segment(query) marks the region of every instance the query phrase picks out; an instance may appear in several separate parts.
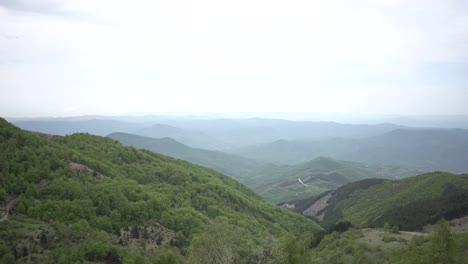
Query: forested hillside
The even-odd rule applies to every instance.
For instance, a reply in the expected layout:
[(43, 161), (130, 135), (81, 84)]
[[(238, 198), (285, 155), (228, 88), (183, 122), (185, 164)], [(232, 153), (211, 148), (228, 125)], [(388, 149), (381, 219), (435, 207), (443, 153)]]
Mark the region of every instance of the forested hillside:
[(291, 240), (297, 234), (312, 234), (322, 229), (318, 225), (304, 217), (269, 204), (252, 191), (234, 180), (215, 171), (148, 151), (124, 146), (112, 139), (82, 134), (60, 137), (23, 131), (0, 119), (0, 198), (2, 202), (0, 229), (0, 259), (7, 264), (15, 260), (21, 263), (35, 262), (68, 263), (88, 261), (138, 263), (153, 261), (157, 263), (171, 263), (187, 261), (191, 263), (213, 263), (215, 259), (222, 257), (236, 263), (258, 262), (271, 263), (287, 261)]
[[(314, 196), (347, 183), (367, 178), (391, 178), (406, 177), (417, 173), (397, 166), (373, 166), (355, 162), (340, 161), (322, 157), (308, 162), (295, 165), (280, 165), (258, 161), (218, 151), (191, 148), (170, 138), (162, 138), (158, 139), (123, 133), (113, 133), (108, 136), (126, 145), (142, 148), (173, 157), (182, 159), (217, 170), (245, 184), (256, 191), (270, 202), (276, 203)], [(301, 178), (302, 184), (297, 180)]]
[(468, 174), (458, 175), (447, 173), (435, 172), (398, 180), (368, 179), (347, 184), (334, 191), (326, 192), (315, 198), (295, 202), (295, 210), (317, 220), (324, 226), (329, 227), (341, 221), (348, 221), (354, 224), (368, 226), (377, 226), (381, 227), (386, 223), (392, 226), (396, 226), (402, 230), (419, 230), (425, 225), (434, 223), (441, 218), (451, 219), (468, 215)]
[(218, 151), (202, 149), (192, 148), (178, 142), (171, 138), (154, 138), (146, 137), (124, 133), (113, 133), (107, 136), (114, 139), (125, 145), (129, 145), (138, 148), (142, 148), (173, 157), (182, 159), (204, 166), (214, 169), (239, 181), (251, 187), (251, 178), (267, 168), (273, 170), (279, 169), (280, 166), (247, 158)]
[(324, 157), (320, 157), (313, 160), (295, 165), (273, 168), (267, 173), (259, 173), (254, 180), (261, 185), (255, 188), (264, 198), (274, 203), (277, 203), (307, 198), (318, 195), (328, 190), (332, 190), (347, 183), (369, 178), (377, 178), (396, 179), (417, 174), (417, 171), (397, 166), (371, 165), (356, 162), (344, 161)]

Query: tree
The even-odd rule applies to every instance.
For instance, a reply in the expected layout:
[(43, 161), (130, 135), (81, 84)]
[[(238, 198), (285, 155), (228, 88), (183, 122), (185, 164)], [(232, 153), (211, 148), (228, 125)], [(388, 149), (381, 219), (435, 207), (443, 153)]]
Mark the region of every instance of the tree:
[(385, 222), (383, 227), (385, 231), (390, 231), (391, 228), (389, 223), (387, 222)]
[(434, 263), (441, 264), (446, 264), (455, 263), (454, 256), (455, 258), (455, 242), (451, 232), (449, 224), (443, 218), (438, 221), (434, 228), (434, 232), (432, 236), (432, 250)]
[(18, 213), (23, 214), (24, 214), (28, 211), (27, 210), (23, 202), (21, 202), (17, 207), (17, 209)]
[(156, 264), (177, 264), (177, 260), (173, 253), (165, 253), (167, 254), (162, 254), (158, 256), (156, 260)]
[(217, 263), (222, 264), (239, 263), (239, 250), (241, 243), (241, 232), (223, 221), (217, 219), (205, 226), (205, 231), (198, 238), (197, 237), (189, 248), (188, 255), (188, 263)]

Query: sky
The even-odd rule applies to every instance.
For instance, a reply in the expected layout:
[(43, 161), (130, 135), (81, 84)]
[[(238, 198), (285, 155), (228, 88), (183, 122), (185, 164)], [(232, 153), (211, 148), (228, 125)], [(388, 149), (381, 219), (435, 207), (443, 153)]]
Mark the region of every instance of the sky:
[(468, 114), (468, 0), (380, 0), (280, 1), (272, 0), (200, 1), (38, 0), (0, 0), (0, 117), (103, 115), (129, 113), (196, 112), (287, 112), (425, 115)]

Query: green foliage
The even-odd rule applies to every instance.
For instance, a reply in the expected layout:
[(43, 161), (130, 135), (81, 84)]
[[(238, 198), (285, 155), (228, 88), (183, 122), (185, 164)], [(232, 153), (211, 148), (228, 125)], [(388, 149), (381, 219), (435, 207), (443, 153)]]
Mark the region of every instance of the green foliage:
[[(401, 230), (419, 230), (422, 226), (435, 223), (434, 221), (443, 217), (450, 219), (461, 217), (468, 214), (468, 174), (458, 175), (440, 172), (435, 172), (397, 180), (368, 179), (344, 185), (331, 193), (331, 197), (327, 202), (327, 206), (317, 214), (325, 214), (321, 225), (328, 227), (339, 221), (344, 220), (357, 224), (379, 227), (386, 226), (389, 231), (391, 226), (395, 226)], [(297, 211), (301, 212), (325, 195), (298, 203)]]
[(391, 235), (386, 234), (382, 237), (382, 241), (386, 243), (393, 242), (398, 240), (395, 236), (391, 236)]
[(246, 230), (240, 229), (219, 220), (216, 220), (205, 226), (205, 232), (194, 240), (188, 251), (188, 259), (189, 263), (217, 263), (221, 264), (232, 263), (240, 263), (241, 259), (240, 251), (242, 244), (242, 233), (246, 233)]
[(150, 262), (149, 260), (142, 256), (137, 252), (133, 251), (130, 252), (130, 253), (126, 255), (123, 259), (123, 264), (149, 264)]
[(0, 187), (0, 202), (6, 201), (6, 200), (8, 196), (8, 195), (4, 188), (2, 187)]
[[(374, 229), (350, 230), (343, 233), (334, 232), (325, 236), (318, 246), (312, 248), (306, 251), (297, 258), (301, 259), (305, 259), (308, 261), (299, 263), (386, 263), (406, 264), (447, 263), (467, 263), (468, 258), (459, 252), (467, 250), (468, 233), (452, 234), (451, 245), (451, 262), (447, 260), (447, 228), (440, 226), (438, 231), (436, 231), (430, 236), (426, 234), (408, 233), (391, 234), (378, 229)], [(441, 248), (435, 250), (434, 237), (441, 237), (440, 232), (445, 239), (441, 239)], [(380, 234), (383, 234), (382, 239), (378, 240)], [(409, 236), (409, 240), (403, 238)]]
[(169, 253), (165, 253), (167, 254), (162, 254), (157, 257), (156, 260), (156, 264), (177, 264), (177, 258), (173, 255), (175, 254)]
[(272, 167), (275, 168), (282, 167), (263, 162), (217, 151), (204, 149), (194, 148), (188, 146), (180, 143), (166, 136), (155, 136), (155, 133), (142, 133), (148, 137), (124, 133), (113, 133), (107, 136), (116, 140), (125, 145), (130, 145), (140, 149), (145, 149), (166, 155), (172, 157), (186, 160), (205, 167), (211, 168), (236, 179), (250, 187), (255, 187), (255, 182), (251, 181), (255, 176), (266, 168)]
[[(287, 166), (284, 168), (273, 168), (263, 173), (259, 172), (255, 179), (260, 182), (259, 186), (254, 186), (258, 190), (267, 190), (261, 194), (268, 200), (275, 203), (304, 199), (318, 195), (328, 190), (336, 189), (344, 184), (370, 178), (384, 178), (405, 177), (416, 174), (416, 171), (412, 171), (395, 166), (378, 166), (355, 162), (337, 160), (323, 157), (318, 157), (313, 160), (295, 165)], [(298, 180), (300, 178), (305, 185), (301, 184)]]
[(455, 258), (455, 251), (456, 249), (454, 240), (449, 226), (447, 222), (443, 218), (437, 222), (434, 228), (434, 233), (432, 237), (432, 256), (435, 263), (448, 264), (455, 263), (454, 256)]
[[(17, 198), (14, 208), (16, 213), (10, 216), (8, 223), (20, 223), (20, 219), (34, 220), (39, 227), (54, 230), (33, 235), (19, 235), (25, 228), (0, 230), (0, 236), (12, 245), (22, 239), (35, 241), (35, 250), (44, 253), (44, 262), (68, 263), (118, 258), (125, 263), (146, 263), (148, 259), (141, 257), (139, 252), (127, 253), (126, 246), (145, 240), (146, 245), (157, 239), (161, 243), (171, 243), (184, 252), (195, 237), (203, 236), (206, 224), (211, 222), (216, 217), (226, 217), (227, 225), (244, 230), (241, 241), (255, 243), (253, 233), (267, 234), (277, 238), (304, 233), (313, 233), (321, 229), (316, 223), (301, 216), (269, 204), (252, 191), (234, 180), (215, 171), (148, 151), (123, 146), (112, 139), (84, 134), (75, 134), (70, 136), (49, 138), (18, 129), (0, 118), (0, 181), (5, 192)], [(146, 223), (161, 223), (168, 231), (178, 235), (165, 240), (141, 229)], [(258, 253), (243, 245), (236, 253), (236, 258), (245, 259)], [(132, 236), (113, 238), (114, 230), (128, 227)]]

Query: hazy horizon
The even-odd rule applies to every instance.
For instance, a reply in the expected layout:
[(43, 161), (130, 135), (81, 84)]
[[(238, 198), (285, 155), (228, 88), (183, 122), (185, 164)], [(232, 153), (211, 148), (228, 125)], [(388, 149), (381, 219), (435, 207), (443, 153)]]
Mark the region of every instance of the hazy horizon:
[(425, 116), (466, 115), (468, 98), (468, 5), (466, 1), (421, 1), (380, 0), (338, 1), (238, 1), (230, 3), (215, 1), (172, 1), (168, 2), (63, 0), (2, 0), (0, 6), (0, 116), (13, 118), (22, 117), (142, 114), (147, 113), (188, 113), (192, 115), (211, 113), (285, 113), (293, 116), (302, 113), (325, 115), (374, 116)]

